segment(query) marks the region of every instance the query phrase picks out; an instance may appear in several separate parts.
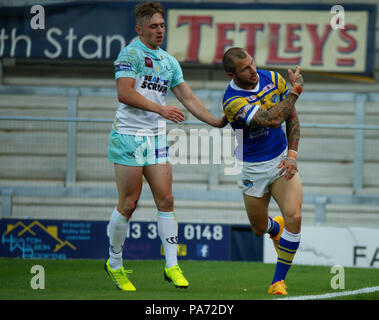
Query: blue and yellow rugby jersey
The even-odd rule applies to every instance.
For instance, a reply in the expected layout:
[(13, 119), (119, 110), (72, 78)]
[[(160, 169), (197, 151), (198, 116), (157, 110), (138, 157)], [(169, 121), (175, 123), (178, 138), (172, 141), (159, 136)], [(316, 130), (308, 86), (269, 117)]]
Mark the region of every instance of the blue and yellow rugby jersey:
[[(271, 108), (284, 99), (289, 92), (285, 79), (278, 73), (273, 71), (257, 70), (259, 79), (255, 90), (244, 90), (236, 86), (232, 80), (223, 96), (223, 108), (226, 116), (233, 129), (236, 131), (237, 145), (235, 153), (237, 159), (249, 162), (257, 162), (266, 161), (274, 158), (283, 152), (287, 146), (287, 139), (282, 127), (277, 128), (259, 127), (250, 128), (249, 123), (260, 106), (267, 110)], [(238, 131), (236, 129), (242, 129), (242, 134)]]

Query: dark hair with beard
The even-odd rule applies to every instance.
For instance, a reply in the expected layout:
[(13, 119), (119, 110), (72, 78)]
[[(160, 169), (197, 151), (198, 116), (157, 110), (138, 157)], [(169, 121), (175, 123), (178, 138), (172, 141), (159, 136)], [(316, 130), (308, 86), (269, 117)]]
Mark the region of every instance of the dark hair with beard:
[(242, 59), (246, 58), (247, 54), (246, 50), (242, 48), (238, 47), (234, 47), (229, 49), (224, 53), (222, 61), (225, 72), (231, 73), (235, 74), (235, 58)]

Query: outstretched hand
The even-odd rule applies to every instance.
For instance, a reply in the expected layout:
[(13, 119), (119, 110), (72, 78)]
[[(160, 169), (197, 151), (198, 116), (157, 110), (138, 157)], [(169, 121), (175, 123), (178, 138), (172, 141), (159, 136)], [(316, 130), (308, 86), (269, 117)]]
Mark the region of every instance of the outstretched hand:
[(165, 118), (165, 119), (170, 120), (176, 123), (181, 122), (183, 122), (185, 119), (183, 112), (177, 107), (175, 106), (164, 106), (161, 110), (160, 114)]
[(296, 85), (301, 85), (299, 86), (303, 87), (304, 83), (303, 77), (302, 76), (300, 72), (301, 72), (300, 66), (296, 66), (295, 74), (291, 69), (288, 69), (288, 73), (290, 82), (293, 88)]
[(217, 121), (213, 126), (218, 128), (222, 128), (226, 126), (228, 123), (228, 121), (226, 115), (224, 115), (219, 119), (217, 119)]

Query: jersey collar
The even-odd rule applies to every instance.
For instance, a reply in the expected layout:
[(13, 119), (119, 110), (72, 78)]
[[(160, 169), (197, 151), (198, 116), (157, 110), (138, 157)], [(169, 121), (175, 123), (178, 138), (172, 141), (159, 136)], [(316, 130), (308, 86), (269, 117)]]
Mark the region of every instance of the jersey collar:
[(139, 38), (135, 41), (139, 42), (139, 44), (145, 52), (148, 52), (149, 54), (156, 55), (158, 56), (161, 50), (159, 46), (156, 50), (154, 50), (149, 48), (142, 42), (140, 38)]
[(235, 80), (231, 80), (230, 85), (232, 89), (242, 91), (248, 91), (253, 93), (258, 92), (259, 92), (260, 85), (259, 82), (259, 74), (257, 74), (258, 78), (258, 82), (255, 88), (251, 90), (249, 90), (243, 89), (236, 85), (237, 84), (233, 81)]

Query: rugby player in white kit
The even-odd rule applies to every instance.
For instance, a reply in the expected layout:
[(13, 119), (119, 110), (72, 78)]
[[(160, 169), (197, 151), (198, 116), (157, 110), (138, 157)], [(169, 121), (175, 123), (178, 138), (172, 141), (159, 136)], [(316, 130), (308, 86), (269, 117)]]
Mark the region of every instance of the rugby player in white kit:
[(135, 210), (141, 193), (143, 177), (145, 177), (151, 189), (157, 209), (157, 228), (165, 253), (164, 279), (172, 283), (177, 287), (186, 288), (189, 284), (178, 264), (177, 257), (178, 226), (174, 211), (172, 188), (172, 168), (169, 162), (166, 134), (166, 119), (178, 123), (184, 121), (184, 115), (178, 107), (166, 104), (167, 93), (170, 89), (187, 110), (200, 120), (214, 127), (224, 127), (227, 123), (226, 117), (216, 119), (195, 95), (184, 80), (181, 68), (177, 60), (159, 47), (163, 41), (165, 33), (164, 8), (158, 3), (142, 3), (135, 7), (137, 40), (131, 43), (122, 50), (114, 64), (118, 98), (120, 102), (109, 138), (108, 157), (114, 165), (116, 182), (119, 196), (117, 205), (114, 209), (108, 226), (109, 246), (109, 258), (105, 264), (105, 270), (119, 289), (127, 291), (137, 290), (127, 275), (128, 271), (124, 269), (122, 255), (129, 220)]

